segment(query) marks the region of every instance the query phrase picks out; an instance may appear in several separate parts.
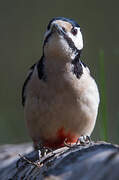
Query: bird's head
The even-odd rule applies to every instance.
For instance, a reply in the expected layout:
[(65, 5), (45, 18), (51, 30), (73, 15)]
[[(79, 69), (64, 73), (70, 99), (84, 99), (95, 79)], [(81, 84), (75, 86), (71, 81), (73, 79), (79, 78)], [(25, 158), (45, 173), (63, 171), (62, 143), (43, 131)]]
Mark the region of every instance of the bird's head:
[(56, 17), (58, 18), (53, 18), (49, 23), (47, 27), (47, 30), (44, 36), (44, 43), (43, 47), (44, 55), (52, 58), (55, 57), (61, 57), (74, 59), (76, 55), (80, 53), (83, 47), (83, 41), (82, 34), (80, 30), (80, 27), (74, 20), (61, 17)]

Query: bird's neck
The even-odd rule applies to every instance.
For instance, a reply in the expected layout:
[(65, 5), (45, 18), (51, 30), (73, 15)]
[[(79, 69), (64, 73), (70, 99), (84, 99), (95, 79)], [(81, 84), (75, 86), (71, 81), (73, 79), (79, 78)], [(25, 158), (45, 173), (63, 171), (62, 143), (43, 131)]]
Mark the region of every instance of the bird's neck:
[(69, 67), (71, 63), (66, 59), (59, 57), (53, 57), (50, 59), (51, 58), (46, 59), (46, 72), (50, 73), (51, 75), (53, 72), (54, 76), (56, 74), (62, 73), (67, 71), (70, 67)]
[(51, 56), (45, 56), (45, 59), (46, 71), (51, 73), (54, 72), (52, 73), (56, 72), (57, 73), (71, 71), (72, 67), (73, 66), (78, 65), (76, 64), (80, 62), (80, 57), (81, 51), (79, 52), (73, 56), (72, 57), (67, 55), (61, 54), (58, 56), (53, 55)]

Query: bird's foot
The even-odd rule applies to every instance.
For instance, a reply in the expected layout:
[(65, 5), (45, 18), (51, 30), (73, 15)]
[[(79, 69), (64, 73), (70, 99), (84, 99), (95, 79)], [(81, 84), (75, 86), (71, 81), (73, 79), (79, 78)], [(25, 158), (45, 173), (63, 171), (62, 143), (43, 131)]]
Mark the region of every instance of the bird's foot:
[(90, 136), (85, 135), (81, 135), (77, 140), (76, 145), (83, 145), (90, 144), (92, 141), (90, 137)]
[(65, 146), (70, 148), (74, 146), (70, 143), (67, 143), (67, 138), (65, 138), (64, 143)]
[(48, 153), (53, 153), (53, 150), (47, 147), (42, 146), (41, 145), (39, 149), (38, 147), (39, 155), (40, 158), (47, 156)]
[(39, 145), (38, 143), (36, 150), (38, 151), (39, 155), (39, 159), (37, 163), (38, 165), (39, 167), (39, 165), (42, 166), (45, 161), (50, 158), (54, 156), (56, 154), (54, 154), (52, 149), (49, 148), (44, 146), (40, 143)]
[(64, 144), (65, 146), (70, 148), (75, 147), (78, 145), (82, 145), (85, 146), (83, 145), (91, 144), (92, 141), (90, 137), (91, 136), (84, 135), (80, 136), (77, 140), (76, 143), (67, 143), (67, 139), (65, 139)]

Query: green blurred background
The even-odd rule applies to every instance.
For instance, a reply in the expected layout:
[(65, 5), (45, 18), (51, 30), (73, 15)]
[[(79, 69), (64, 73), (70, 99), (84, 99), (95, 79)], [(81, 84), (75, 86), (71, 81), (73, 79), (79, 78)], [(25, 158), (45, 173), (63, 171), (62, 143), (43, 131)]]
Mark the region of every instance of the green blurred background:
[[(82, 59), (89, 67), (98, 84), (99, 88), (101, 89), (100, 81), (99, 77), (101, 72), (99, 67), (100, 61), (99, 55), (101, 48), (104, 53), (104, 63), (105, 67), (104, 71), (105, 75), (105, 79), (107, 112), (107, 117), (108, 141), (115, 143), (119, 143), (118, 135), (119, 135), (119, 85), (119, 34), (119, 0), (109, 0), (111, 1), (95, 0), (88, 1), (82, 0), (62, 0), (58, 1), (54, 0), (50, 1), (32, 0), (1, 0), (0, 3), (0, 144), (9, 143), (18, 143), (28, 141), (30, 140), (27, 133), (23, 115), (23, 109), (21, 103), (21, 93), (22, 85), (26, 76), (27, 71), (30, 66), (41, 57), (43, 36), (47, 25), (50, 19), (57, 16), (62, 16), (75, 19), (80, 25), (84, 36), (84, 49), (82, 55)], [(100, 110), (95, 129), (93, 133), (93, 138), (97, 140), (101, 139), (101, 123), (103, 106), (100, 106)]]

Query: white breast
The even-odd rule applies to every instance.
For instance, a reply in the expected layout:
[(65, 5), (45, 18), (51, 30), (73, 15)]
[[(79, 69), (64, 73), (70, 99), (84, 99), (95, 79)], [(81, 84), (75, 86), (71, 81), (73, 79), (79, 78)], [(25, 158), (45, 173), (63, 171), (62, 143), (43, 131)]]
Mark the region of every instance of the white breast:
[(84, 73), (79, 80), (71, 71), (65, 70), (62, 74), (58, 73), (55, 74), (49, 71), (50, 73), (48, 76), (47, 82), (43, 82), (43, 81), (38, 79), (37, 72), (36, 68), (26, 90), (27, 97), (26, 98), (26, 104), (24, 109), (25, 113), (25, 117), (29, 131), (30, 135), (33, 139), (39, 139), (41, 140), (49, 138), (54, 139), (56, 138), (57, 130), (63, 126), (67, 132), (72, 132), (78, 137), (82, 135), (89, 135), (92, 133), (95, 123), (97, 115), (99, 102), (99, 95), (97, 86), (94, 80), (90, 75), (86, 68), (82, 68)]

